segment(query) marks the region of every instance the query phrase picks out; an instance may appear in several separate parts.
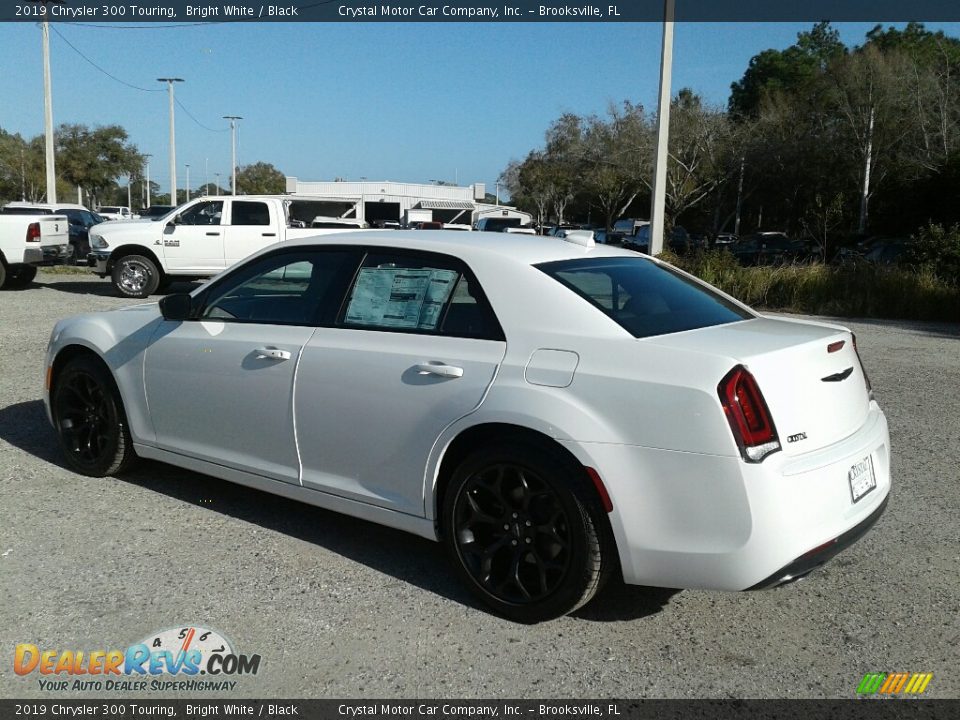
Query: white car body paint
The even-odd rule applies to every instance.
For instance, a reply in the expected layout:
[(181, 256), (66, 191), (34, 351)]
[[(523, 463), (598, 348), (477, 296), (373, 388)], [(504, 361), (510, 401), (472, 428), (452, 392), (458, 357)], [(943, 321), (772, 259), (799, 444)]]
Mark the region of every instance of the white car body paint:
[[(868, 391), (849, 331), (837, 326), (761, 316), (749, 310), (736, 322), (637, 339), (593, 305), (533, 265), (572, 259), (632, 258), (645, 263), (660, 262), (604, 244), (588, 248), (557, 239), (438, 231), (340, 234), (286, 245), (398, 247), (459, 257), (475, 274), (506, 336), (506, 342), (390, 333), (334, 327), (270, 327), (253, 339), (229, 324), (165, 321), (154, 304), (69, 318), (56, 324), (47, 353), (47, 366), (69, 345), (87, 347), (103, 359), (116, 377), (138, 454), (432, 538), (437, 538), (436, 484), (444, 454), (461, 432), (490, 423), (515, 425), (550, 437), (601, 477), (613, 503), (610, 521), (625, 580), (633, 584), (737, 590), (751, 588), (810, 551), (853, 530), (880, 511), (890, 490), (890, 445), (886, 418)], [(753, 373), (776, 425), (782, 449), (757, 463), (743, 460), (721, 406), (717, 385), (738, 364)], [(852, 465), (871, 457), (877, 487), (855, 503), (846, 477)], [(299, 358), (240, 372), (250, 349), (265, 344), (289, 350)], [(464, 369), (462, 378), (414, 377), (403, 369), (437, 361)], [(239, 437), (226, 443), (201, 428), (214, 416)], [(152, 364), (161, 335), (180, 343)], [(852, 368), (843, 381), (824, 380)], [(216, 343), (216, 352), (203, 353), (204, 343)], [(841, 350), (828, 353), (827, 346), (842, 341)], [(807, 437), (788, 444), (788, 435)]]

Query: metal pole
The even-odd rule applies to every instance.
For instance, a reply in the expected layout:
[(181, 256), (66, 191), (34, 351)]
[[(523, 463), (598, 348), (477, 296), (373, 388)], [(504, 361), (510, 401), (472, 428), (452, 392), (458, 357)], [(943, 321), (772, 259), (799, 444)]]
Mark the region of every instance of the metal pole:
[(144, 156), (146, 160), (146, 208), (150, 209), (151, 205), (151, 195), (150, 172), (150, 165), (149, 158), (153, 156), (151, 154), (147, 154)]
[(186, 201), (189, 202), (190, 200), (190, 164), (185, 164), (186, 170), (186, 185), (185, 189), (186, 195)]
[(174, 83), (185, 81), (180, 78), (158, 78), (157, 80), (161, 82), (167, 82), (168, 86), (169, 108), (169, 158), (170, 180), (170, 204), (174, 206), (178, 205), (177, 198), (176, 167), (175, 137), (174, 94)]
[(736, 207), (734, 233), (739, 239), (740, 231), (743, 187), (744, 179), (745, 157), (742, 156), (741, 160)]
[[(41, 24), (42, 34), (43, 58), (44, 102), (45, 142), (46, 186), (47, 203), (57, 203), (54, 145), (52, 110), (52, 95), (49, 50), (49, 28), (48, 23), (45, 19)], [(41, 7), (46, 8), (45, 2)]]
[(214, 172), (216, 179), (216, 183), (217, 195), (221, 195), (220, 181), (220, 177), (221, 173), (217, 172), (215, 174)]
[(133, 208), (132, 207), (132, 191), (131, 189), (132, 177), (130, 173), (128, 173), (127, 197), (128, 203), (128, 207), (132, 213)]
[(244, 119), (240, 116), (223, 116), (224, 119), (230, 120), (232, 157), (231, 168), (231, 194), (235, 196), (237, 188), (236, 175), (236, 121)]
[(665, 193), (668, 155), (672, 65), (675, 0), (665, 0), (658, 111), (657, 118), (657, 147), (650, 215), (650, 242), (648, 251), (650, 255), (657, 255), (663, 250), (665, 203)]

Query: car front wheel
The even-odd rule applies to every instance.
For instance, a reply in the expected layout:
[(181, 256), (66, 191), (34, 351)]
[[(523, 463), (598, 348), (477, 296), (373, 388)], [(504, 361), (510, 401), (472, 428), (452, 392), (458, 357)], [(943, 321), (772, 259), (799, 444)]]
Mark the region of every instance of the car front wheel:
[(112, 280), (115, 288), (121, 296), (135, 298), (145, 298), (156, 291), (159, 286), (161, 279), (160, 272), (153, 260), (147, 257), (138, 255), (127, 255), (115, 262), (112, 272)]
[(443, 502), (444, 541), (457, 572), (472, 591), (499, 614), (517, 622), (532, 623), (552, 619), (572, 612), (591, 600), (609, 573), (612, 549), (601, 508), (584, 483), (583, 469), (555, 453), (533, 446), (518, 445), (480, 450), (466, 458), (454, 472)]
[(120, 394), (110, 373), (99, 359), (86, 355), (71, 359), (54, 380), (51, 402), (53, 418), (60, 444), (70, 468), (82, 474), (97, 477), (119, 474), (130, 467), (136, 458)]

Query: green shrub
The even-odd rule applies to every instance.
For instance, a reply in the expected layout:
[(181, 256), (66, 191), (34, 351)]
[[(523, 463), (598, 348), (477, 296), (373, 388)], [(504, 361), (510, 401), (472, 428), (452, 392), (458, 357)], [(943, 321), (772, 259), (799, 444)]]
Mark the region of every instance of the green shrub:
[(751, 306), (760, 308), (830, 316), (930, 320), (960, 321), (960, 287), (944, 280), (940, 273), (927, 266), (912, 268), (859, 263), (852, 266), (832, 266), (819, 263), (786, 265), (775, 267), (741, 267), (731, 254), (723, 251), (708, 251), (685, 257), (664, 253), (661, 257)]
[(918, 231), (911, 239), (907, 254), (908, 261), (922, 271), (929, 271), (946, 282), (955, 285), (960, 285), (960, 226), (954, 225), (947, 230), (941, 224), (930, 223)]

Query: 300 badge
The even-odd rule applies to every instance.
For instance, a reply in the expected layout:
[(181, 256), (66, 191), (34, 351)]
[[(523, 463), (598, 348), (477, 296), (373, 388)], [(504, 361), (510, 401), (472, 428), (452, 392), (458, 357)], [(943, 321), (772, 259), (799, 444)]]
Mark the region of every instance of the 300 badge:
[(231, 675), (256, 674), (261, 660), (260, 654), (247, 655), (235, 653), (231, 643), (217, 631), (197, 626), (166, 629), (151, 635), (128, 649), (125, 663), (128, 674), (149, 674), (154, 675), (163, 673), (193, 675)]

